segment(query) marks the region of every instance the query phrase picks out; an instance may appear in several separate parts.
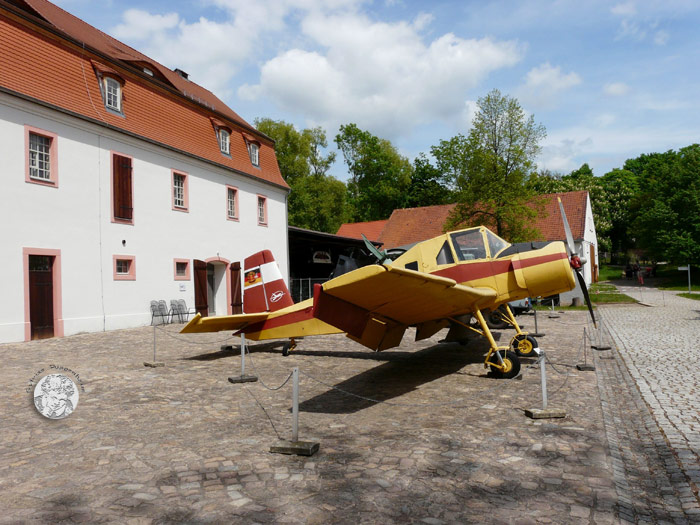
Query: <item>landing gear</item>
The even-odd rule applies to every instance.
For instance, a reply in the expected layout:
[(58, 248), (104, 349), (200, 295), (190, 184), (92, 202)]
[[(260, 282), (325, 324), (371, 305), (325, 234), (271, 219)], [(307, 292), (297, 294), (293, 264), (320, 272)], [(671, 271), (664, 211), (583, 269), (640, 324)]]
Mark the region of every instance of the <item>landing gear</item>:
[(509, 351), (499, 350), (492, 353), (491, 360), (499, 363), (499, 366), (495, 363), (489, 363), (492, 373), (495, 377), (509, 379), (516, 377), (520, 372), (520, 361), (515, 352)]
[(515, 335), (511, 341), (511, 347), (519, 357), (532, 357), (537, 355), (536, 348), (538, 348), (538, 344), (535, 338), (524, 333), (520, 333)]
[[(473, 327), (454, 318), (449, 318), (452, 322), (470, 329), (487, 338), (490, 344), (490, 348), (486, 356), (484, 364), (485, 368), (490, 368), (495, 377), (509, 379), (517, 376), (520, 372), (520, 361), (516, 353), (510, 350), (510, 347), (499, 347), (492, 335), (485, 319), (481, 311), (477, 309), (473, 315), (477, 319), (480, 329)], [(512, 320), (512, 314), (506, 305), (507, 312)], [(520, 330), (515, 323), (516, 330)]]
[(485, 319), (488, 326), (492, 329), (504, 329), (510, 326), (510, 323), (505, 308), (501, 304), (497, 309), (489, 311)]
[(297, 344), (294, 338), (291, 338), (289, 342), (285, 342), (283, 345), (282, 350), (282, 355), (286, 357), (292, 351), (296, 348)]

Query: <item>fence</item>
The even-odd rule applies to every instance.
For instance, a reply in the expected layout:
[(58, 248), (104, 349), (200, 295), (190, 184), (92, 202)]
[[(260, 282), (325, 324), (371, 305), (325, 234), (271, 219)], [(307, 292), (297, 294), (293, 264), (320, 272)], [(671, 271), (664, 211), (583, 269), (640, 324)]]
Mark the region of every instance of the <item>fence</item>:
[(291, 279), (291, 287), (290, 291), (293, 301), (297, 303), (313, 297), (314, 284), (321, 284), (326, 282), (329, 278), (300, 278), (298, 279)]

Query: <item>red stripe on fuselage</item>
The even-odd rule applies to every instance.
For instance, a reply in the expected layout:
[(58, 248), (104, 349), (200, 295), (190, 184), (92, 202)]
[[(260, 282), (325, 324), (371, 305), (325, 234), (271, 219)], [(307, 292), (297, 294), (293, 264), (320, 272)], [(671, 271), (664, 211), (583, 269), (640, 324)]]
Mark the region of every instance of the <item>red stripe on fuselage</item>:
[(516, 260), (507, 259), (503, 260), (496, 259), (488, 261), (470, 262), (459, 263), (455, 266), (433, 272), (431, 274), (452, 279), (459, 283), (478, 280), (498, 275), (509, 272), (513, 263), (519, 264), (518, 268), (524, 268), (568, 258), (565, 252), (560, 252), (551, 254)]
[(313, 307), (310, 306), (302, 310), (291, 312), (287, 314), (283, 314), (279, 316), (256, 323), (250, 325), (240, 330), (238, 333), (254, 333), (269, 329), (275, 328), (280, 326), (284, 326), (295, 323), (308, 320), (313, 318), (312, 311)]

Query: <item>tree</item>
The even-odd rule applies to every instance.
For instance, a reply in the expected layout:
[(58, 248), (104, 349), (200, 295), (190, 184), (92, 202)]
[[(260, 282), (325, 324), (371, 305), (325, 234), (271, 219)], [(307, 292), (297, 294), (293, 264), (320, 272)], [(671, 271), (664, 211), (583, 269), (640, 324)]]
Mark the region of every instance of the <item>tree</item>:
[(290, 225), (334, 234), (347, 218), (346, 205), (346, 187), (344, 183), (326, 174), (335, 159), (335, 152), (324, 153), (327, 143), (325, 131), (320, 127), (298, 131), (292, 124), (265, 118), (254, 120), (257, 128), (275, 140), (275, 150), (281, 173), (291, 188), (288, 200), (288, 220)]
[(411, 207), (416, 207), (436, 205), (451, 203), (453, 200), (453, 191), (447, 186), (444, 175), (436, 166), (432, 165), (430, 161), (422, 152), (414, 161), (411, 179), (406, 198), (406, 206)]
[(348, 202), (352, 221), (368, 221), (385, 219), (389, 217), (394, 209), (406, 206), (406, 191), (410, 184), (412, 167), (408, 159), (400, 155), (390, 141), (381, 139), (351, 123), (347, 125), (342, 125), (334, 141), (342, 153), (350, 174), (348, 185)]
[(459, 135), (430, 148), (439, 170), (451, 178), (456, 189), (458, 202), (447, 223), (447, 228), (463, 225), (492, 224), (499, 235), (513, 242), (535, 237), (536, 233), (530, 225), (538, 211), (527, 204), (536, 194), (526, 183), (534, 167), (534, 158), (540, 150), (540, 142), (546, 136), (545, 128), (540, 124), (536, 124), (533, 116), (527, 117), (516, 99), (501, 94), (499, 90), (495, 89), (478, 101), (478, 109), (468, 136)]
[(639, 178), (639, 193), (633, 205), (633, 211), (636, 215), (633, 231), (641, 246), (647, 250), (650, 257), (659, 260), (668, 260), (673, 262), (698, 264), (700, 260), (700, 196), (700, 145), (696, 144), (681, 149), (677, 152), (671, 151), (661, 154), (644, 155), (624, 165), (641, 171)]

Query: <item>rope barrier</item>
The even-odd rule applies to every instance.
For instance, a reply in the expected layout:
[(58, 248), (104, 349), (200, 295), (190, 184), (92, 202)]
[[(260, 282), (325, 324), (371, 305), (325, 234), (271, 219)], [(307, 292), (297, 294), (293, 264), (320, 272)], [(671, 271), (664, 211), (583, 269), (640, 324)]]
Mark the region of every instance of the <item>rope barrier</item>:
[[(265, 408), (262, 404), (252, 392), (250, 389), (246, 388), (245, 389), (253, 398), (266, 416), (279, 440), (281, 440), (282, 439), (273, 422), (270, 416), (267, 412)], [(291, 378), (291, 373), (290, 376)]]

